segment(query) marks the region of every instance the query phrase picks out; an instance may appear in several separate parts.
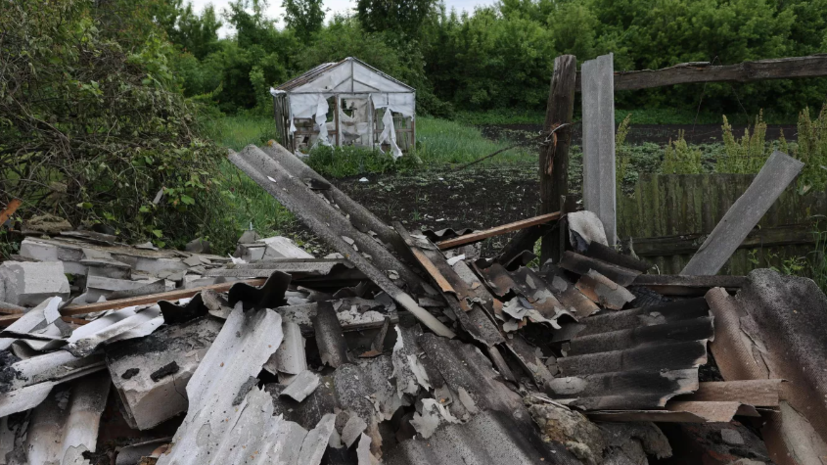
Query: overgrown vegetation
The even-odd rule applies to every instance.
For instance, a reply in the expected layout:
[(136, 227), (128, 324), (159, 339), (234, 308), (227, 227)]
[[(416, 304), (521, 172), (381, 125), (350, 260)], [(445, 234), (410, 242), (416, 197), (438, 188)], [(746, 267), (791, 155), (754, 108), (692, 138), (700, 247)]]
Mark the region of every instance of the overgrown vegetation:
[[(51, 2), (24, 0), (4, 3), (0, 20), (0, 61), (3, 65), (0, 92), (0, 204), (17, 197), (25, 201), (22, 211), (29, 215), (39, 212), (57, 213), (77, 225), (107, 224), (115, 228), (127, 240), (154, 239), (158, 245), (178, 245), (200, 234), (219, 243), (229, 241), (221, 210), (221, 186), (215, 178), (220, 151), (215, 145), (198, 137), (194, 126), (197, 108), (182, 96), (169, 61), (173, 53), (171, 46), (152, 31), (152, 22), (144, 7), (111, 2), (132, 14), (129, 40), (118, 41), (122, 26), (95, 19), (106, 12), (94, 9), (91, 2), (78, 0)], [(148, 27), (141, 38), (142, 25)]]
[[(263, 112), (269, 109), (267, 89), (322, 63), (355, 56), (416, 88), (419, 112), (445, 116), (492, 110), (501, 115), (543, 115), (554, 57), (568, 52), (576, 55), (579, 62), (613, 51), (617, 70), (657, 68), (690, 61), (708, 61), (720, 65), (750, 60), (827, 52), (827, 3), (804, 0), (773, 2), (766, 0), (633, 0), (619, 3), (605, 0), (507, 0), (476, 9), (473, 14), (450, 12), (438, 0), (401, 0), (390, 4), (382, 0), (357, 0), (355, 17), (338, 17), (323, 25), (324, 12), (320, 0), (284, 0), (285, 19), (265, 17), (266, 0), (234, 0), (222, 17), (213, 9), (205, 9), (199, 17), (178, 0), (169, 0), (162, 24), (181, 54), (173, 66), (183, 77), (187, 96), (205, 96), (227, 114), (256, 108)], [(827, 88), (823, 79), (760, 82), (748, 84), (712, 83), (617, 93), (618, 108), (649, 108), (638, 124), (686, 122), (717, 122), (722, 113), (744, 118), (764, 107), (770, 121), (796, 114), (801, 108), (820, 105)], [(235, 28), (235, 35), (221, 39), (216, 35), (222, 21)]]

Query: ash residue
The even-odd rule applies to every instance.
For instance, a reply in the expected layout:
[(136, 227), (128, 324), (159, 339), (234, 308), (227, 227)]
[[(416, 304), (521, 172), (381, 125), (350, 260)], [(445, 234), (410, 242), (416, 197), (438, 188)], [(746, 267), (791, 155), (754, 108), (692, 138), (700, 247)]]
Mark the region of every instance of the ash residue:
[(167, 376), (172, 375), (178, 372), (180, 368), (175, 361), (174, 361), (160, 368), (151, 374), (150, 377), (153, 381), (157, 382), (161, 379)]
[(9, 349), (0, 351), (0, 393), (10, 392), (12, 384), (15, 379), (21, 379), (21, 372), (15, 369), (12, 365), (21, 360), (21, 359), (14, 355)]

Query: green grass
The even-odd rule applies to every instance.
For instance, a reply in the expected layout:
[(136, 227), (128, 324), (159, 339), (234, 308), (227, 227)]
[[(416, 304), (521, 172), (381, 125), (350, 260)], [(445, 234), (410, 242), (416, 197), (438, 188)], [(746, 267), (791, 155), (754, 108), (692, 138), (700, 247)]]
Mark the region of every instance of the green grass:
[[(417, 117), (417, 154), (422, 161), (425, 167), (437, 167), (441, 165), (467, 163), (498, 150), (513, 144), (509, 141), (499, 141), (495, 142), (485, 138), (478, 128), (455, 121), (425, 117)], [(535, 162), (537, 158), (537, 147), (519, 147), (507, 151), (483, 162), (479, 166)]]
[(249, 144), (262, 145), (271, 139), (277, 139), (274, 121), (271, 117), (251, 114), (236, 115), (219, 117), (212, 117), (200, 122), (205, 135), (220, 145), (239, 151)]
[(461, 111), (456, 113), (454, 120), (466, 125), (485, 125), (508, 124), (543, 124), (545, 117), (545, 112), (538, 110), (499, 109), (481, 112), (475, 112)]
[(222, 186), (229, 207), (227, 212), (233, 225), (237, 228), (239, 233), (251, 227), (264, 237), (286, 234), (285, 229), (291, 225), (295, 220), (294, 216), (248, 176), (233, 165), (229, 160), (225, 159), (220, 164)]

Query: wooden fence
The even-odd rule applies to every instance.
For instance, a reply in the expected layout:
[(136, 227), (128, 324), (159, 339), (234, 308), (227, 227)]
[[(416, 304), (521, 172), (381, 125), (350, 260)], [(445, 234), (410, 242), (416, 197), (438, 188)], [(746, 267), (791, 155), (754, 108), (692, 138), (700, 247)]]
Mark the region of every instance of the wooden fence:
[[(729, 208), (748, 187), (755, 175), (721, 174), (702, 174), (698, 175), (646, 175), (641, 178), (633, 196), (620, 195), (617, 199), (618, 221), (618, 238), (625, 245), (632, 239), (633, 248), (639, 256), (657, 265), (663, 274), (678, 274)], [(824, 192), (798, 194), (793, 186), (787, 189), (771, 208), (720, 273), (738, 275), (745, 274), (757, 267), (775, 266), (780, 269), (787, 259), (798, 256), (809, 257), (815, 245), (814, 222), (819, 216), (827, 214), (827, 197)], [(822, 224), (827, 225), (827, 219), (822, 217)]]

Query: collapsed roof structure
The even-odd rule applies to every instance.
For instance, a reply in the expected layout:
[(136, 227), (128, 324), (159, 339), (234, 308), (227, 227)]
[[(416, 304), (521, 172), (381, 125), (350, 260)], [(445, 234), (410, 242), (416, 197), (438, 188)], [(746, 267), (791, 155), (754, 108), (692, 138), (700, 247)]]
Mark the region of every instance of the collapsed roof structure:
[(301, 153), (319, 144), (331, 146), (351, 145), (389, 150), (396, 159), (415, 144), (415, 89), (356, 58), (348, 57), (338, 62), (324, 63), (270, 91), (274, 100), (274, 111), (277, 132), (281, 141), (294, 153)]
[[(321, 177), (278, 144), (229, 154), (231, 160), (290, 210), (338, 254), (316, 259), (284, 238), (260, 239), (248, 231), (231, 259), (202, 253), (155, 250), (124, 246), (111, 236), (86, 232), (63, 232), (50, 238), (28, 235), (16, 260), (0, 265), (4, 303), (0, 339), (0, 463), (117, 464), (533, 464), (645, 464), (650, 458), (660, 463), (817, 464), (827, 456), (827, 381), (823, 362), (827, 356), (827, 299), (812, 281), (760, 269), (745, 277), (651, 275), (650, 265), (610, 247), (601, 222), (589, 211), (553, 214), (484, 231), (407, 231), (401, 223), (389, 226)], [(532, 267), (529, 249), (480, 258), (480, 239), (549, 221), (568, 232), (567, 251), (559, 262)], [(71, 287), (63, 272), (76, 276)]]

